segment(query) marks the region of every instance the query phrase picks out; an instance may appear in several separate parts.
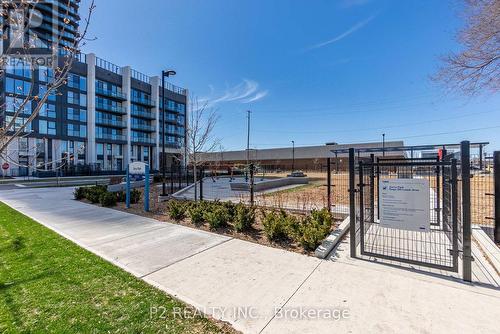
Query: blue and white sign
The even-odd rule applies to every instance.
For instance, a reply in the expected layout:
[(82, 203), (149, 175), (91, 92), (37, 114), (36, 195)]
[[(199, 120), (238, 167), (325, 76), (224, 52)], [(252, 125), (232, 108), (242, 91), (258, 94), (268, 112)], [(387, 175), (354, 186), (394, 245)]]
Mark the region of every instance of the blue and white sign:
[(428, 179), (380, 179), (379, 184), (380, 212), (380, 225), (383, 227), (413, 231), (427, 232), (430, 231), (430, 188)]
[(145, 175), (146, 171), (146, 164), (143, 162), (133, 162), (129, 164), (129, 173), (132, 175)]

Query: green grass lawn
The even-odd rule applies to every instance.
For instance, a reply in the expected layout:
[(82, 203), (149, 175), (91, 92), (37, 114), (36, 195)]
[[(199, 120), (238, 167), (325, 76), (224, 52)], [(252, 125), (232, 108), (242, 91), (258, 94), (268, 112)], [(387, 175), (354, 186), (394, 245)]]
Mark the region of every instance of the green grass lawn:
[[(218, 324), (200, 316), (190, 317), (175, 317), (173, 310), (184, 309), (186, 305), (158, 290), (67, 240), (0, 202), (0, 333), (234, 333), (230, 326)], [(151, 310), (158, 310), (151, 317)]]

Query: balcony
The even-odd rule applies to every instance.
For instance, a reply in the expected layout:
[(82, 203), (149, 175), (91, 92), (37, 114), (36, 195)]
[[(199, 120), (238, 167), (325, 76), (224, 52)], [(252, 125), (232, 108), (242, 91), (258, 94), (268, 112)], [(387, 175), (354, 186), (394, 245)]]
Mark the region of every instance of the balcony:
[(97, 134), (96, 137), (97, 139), (106, 140), (122, 141), (126, 141), (126, 137), (125, 135), (109, 134)]
[(156, 131), (156, 127), (154, 126), (144, 124), (132, 123), (131, 126), (132, 129), (137, 130), (149, 132), (154, 132)]
[(110, 97), (115, 99), (118, 100), (123, 101), (127, 100), (127, 95), (121, 92), (116, 92), (108, 90), (100, 89), (101, 88), (96, 88), (96, 94), (99, 95), (106, 97)]
[(136, 97), (132, 96), (131, 101), (132, 102), (134, 103), (143, 105), (149, 107), (154, 107), (156, 106), (156, 102), (151, 99), (141, 98)]
[(96, 120), (96, 124), (109, 126), (121, 128), (126, 128), (127, 126), (127, 125), (126, 121), (120, 120), (109, 119), (103, 118), (97, 118)]
[(148, 144), (152, 145), (156, 144), (156, 140), (154, 138), (142, 137), (132, 137), (131, 140), (132, 143), (144, 144)]
[(95, 105), (96, 110), (103, 111), (111, 112), (119, 114), (126, 114), (125, 108), (120, 106), (114, 106), (105, 104), (101, 104), (99, 103)]
[(143, 118), (147, 119), (151, 119), (151, 120), (156, 118), (155, 114), (152, 112), (139, 111), (135, 110), (131, 110), (131, 115), (134, 116)]

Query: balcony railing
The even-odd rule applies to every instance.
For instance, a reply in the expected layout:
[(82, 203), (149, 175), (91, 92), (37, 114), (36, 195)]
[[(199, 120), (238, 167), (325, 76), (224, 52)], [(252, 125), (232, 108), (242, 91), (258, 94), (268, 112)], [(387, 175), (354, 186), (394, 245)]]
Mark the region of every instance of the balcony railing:
[(156, 142), (157, 141), (153, 138), (141, 137), (132, 137), (131, 140), (131, 142), (136, 143), (151, 144), (155, 144)]
[(103, 118), (97, 118), (96, 121), (97, 124), (111, 126), (123, 128), (126, 128), (127, 126), (127, 125), (126, 121), (120, 120), (109, 119)]
[(132, 116), (134, 116), (149, 119), (154, 119), (156, 118), (155, 114), (151, 112), (147, 112), (143, 111), (132, 110), (131, 113)]
[(116, 99), (123, 100), (123, 101), (127, 100), (127, 96), (125, 93), (119, 92), (113, 92), (113, 91), (96, 88), (96, 94), (108, 97), (111, 97)]
[(107, 134), (97, 134), (96, 137), (98, 139), (112, 140), (121, 141), (126, 141), (126, 137), (125, 135)]
[(132, 123), (131, 126), (132, 129), (141, 130), (143, 131), (154, 132), (156, 131), (156, 127), (154, 126), (142, 124), (134, 123)]
[(115, 106), (104, 104), (99, 103), (97, 104), (96, 105), (96, 109), (98, 110), (111, 112), (121, 114), (126, 114), (125, 108), (121, 106)]
[(156, 103), (152, 99), (140, 98), (132, 96), (131, 100), (134, 104), (135, 103), (143, 105), (150, 107), (152, 107), (156, 106)]

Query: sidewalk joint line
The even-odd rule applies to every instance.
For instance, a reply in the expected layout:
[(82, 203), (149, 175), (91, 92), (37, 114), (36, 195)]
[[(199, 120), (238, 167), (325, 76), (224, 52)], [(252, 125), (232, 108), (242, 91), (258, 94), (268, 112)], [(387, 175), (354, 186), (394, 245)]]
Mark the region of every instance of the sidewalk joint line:
[(94, 244), (90, 244), (89, 246), (93, 247), (100, 246), (104, 245), (108, 243), (117, 241), (125, 239), (130, 237), (134, 237), (143, 234), (153, 231), (155, 231), (166, 228), (168, 226), (159, 226), (149, 230), (135, 233), (127, 236), (120, 237), (116, 239), (110, 240), (105, 241)]
[(259, 332), (259, 334), (261, 334), (275, 318), (278, 312), (280, 312), (300, 289), (324, 261), (320, 261), (316, 266), (311, 272), (301, 283), (292, 294), (279, 309), (265, 325)]

